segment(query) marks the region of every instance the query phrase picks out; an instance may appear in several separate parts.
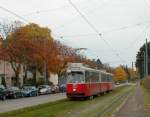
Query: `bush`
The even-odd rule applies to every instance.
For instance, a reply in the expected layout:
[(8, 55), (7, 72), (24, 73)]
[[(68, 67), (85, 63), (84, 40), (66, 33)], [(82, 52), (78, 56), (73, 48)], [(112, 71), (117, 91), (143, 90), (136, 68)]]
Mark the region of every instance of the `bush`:
[(150, 77), (146, 78), (144, 78), (141, 82), (141, 86), (142, 84), (144, 88), (149, 89), (150, 89)]

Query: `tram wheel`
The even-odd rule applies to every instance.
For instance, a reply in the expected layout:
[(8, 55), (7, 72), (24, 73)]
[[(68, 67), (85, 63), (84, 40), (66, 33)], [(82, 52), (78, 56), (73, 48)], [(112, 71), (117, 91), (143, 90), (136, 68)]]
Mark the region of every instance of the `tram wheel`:
[(88, 98), (91, 100), (93, 100), (94, 96), (93, 95)]

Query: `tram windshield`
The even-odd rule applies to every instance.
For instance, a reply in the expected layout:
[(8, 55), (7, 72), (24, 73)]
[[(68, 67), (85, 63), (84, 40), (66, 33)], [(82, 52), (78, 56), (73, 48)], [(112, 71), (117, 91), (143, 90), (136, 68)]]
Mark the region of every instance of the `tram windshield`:
[(77, 72), (72, 72), (68, 73), (68, 83), (83, 83), (84, 81), (84, 76), (83, 72), (81, 72), (75, 71)]

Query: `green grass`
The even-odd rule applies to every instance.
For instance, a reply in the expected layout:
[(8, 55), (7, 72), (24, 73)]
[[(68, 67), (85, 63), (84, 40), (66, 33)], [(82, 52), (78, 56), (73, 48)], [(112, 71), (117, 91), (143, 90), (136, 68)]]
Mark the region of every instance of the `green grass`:
[(144, 104), (146, 109), (150, 112), (150, 90), (143, 87), (142, 87), (144, 95)]
[(109, 106), (112, 102), (118, 95), (126, 93), (126, 92), (131, 90), (134, 87), (130, 86), (123, 86), (125, 87), (116, 88), (113, 92), (105, 94), (105, 95), (92, 99), (94, 100), (78, 101), (71, 101), (67, 100), (67, 99), (54, 102), (52, 102), (35, 106), (18, 110), (10, 112), (0, 114), (0, 117), (93, 117), (97, 116), (99, 112), (103, 110), (105, 108)]
[(141, 82), (142, 88), (144, 95), (144, 102), (145, 110), (146, 110), (150, 112), (150, 78), (148, 77), (149, 78), (144, 78)]

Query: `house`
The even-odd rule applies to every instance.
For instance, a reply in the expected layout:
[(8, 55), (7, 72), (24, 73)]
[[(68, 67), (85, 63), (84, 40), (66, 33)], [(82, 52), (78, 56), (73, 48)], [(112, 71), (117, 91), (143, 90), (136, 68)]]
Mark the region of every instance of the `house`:
[[(5, 79), (5, 82), (6, 86), (9, 86), (7, 87), (15, 85), (16, 82), (14, 70), (12, 68), (10, 63), (6, 61), (2, 60), (0, 60), (0, 84), (2, 84), (2, 80)], [(21, 72), (19, 75), (19, 79), (20, 77), (19, 81), (21, 86), (23, 83), (23, 69), (22, 67)], [(0, 36), (0, 46), (3, 42), (3, 39), (1, 35)]]
[[(15, 73), (11, 66), (12, 65), (8, 62), (3, 60), (0, 60), (0, 85), (2, 82), (3, 77), (5, 80), (6, 85), (7, 87), (12, 86), (14, 86), (16, 84), (16, 80), (19, 80), (17, 79), (15, 77)], [(22, 67), (20, 74), (19, 75), (19, 79), (20, 85), (24, 84), (23, 83), (23, 69)]]

